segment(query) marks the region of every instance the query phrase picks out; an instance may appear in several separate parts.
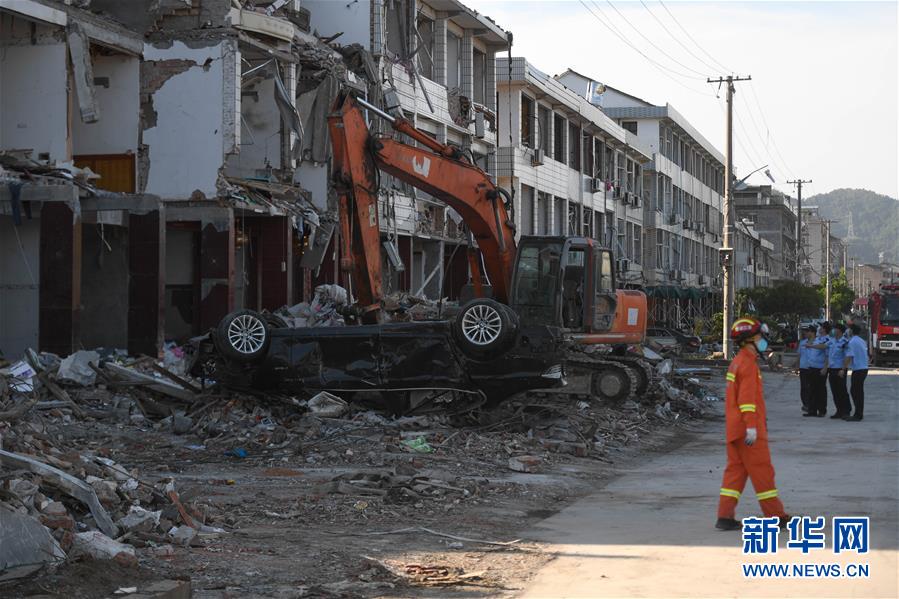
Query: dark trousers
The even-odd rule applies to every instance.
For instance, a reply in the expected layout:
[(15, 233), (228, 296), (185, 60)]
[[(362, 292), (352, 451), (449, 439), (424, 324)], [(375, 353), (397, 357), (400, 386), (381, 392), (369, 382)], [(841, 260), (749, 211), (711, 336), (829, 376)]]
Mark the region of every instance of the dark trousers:
[(827, 410), (827, 374), (821, 374), (821, 369), (815, 368), (810, 369), (810, 381), (811, 387), (809, 401), (809, 413), (821, 416), (825, 415)]
[(835, 407), (836, 414), (843, 415), (850, 415), (851, 409), (849, 395), (847, 388), (845, 376), (840, 376), (840, 369), (835, 369), (831, 368), (828, 374), (830, 387)]
[(863, 370), (854, 370), (851, 375), (850, 390), (852, 401), (854, 405), (854, 412), (853, 416), (863, 417), (864, 405), (864, 382), (868, 373), (868, 369)]
[(808, 412), (810, 409), (811, 402), (810, 400), (813, 383), (812, 382), (812, 376), (813, 370), (808, 368), (802, 368), (800, 371), (800, 397), (803, 411)]

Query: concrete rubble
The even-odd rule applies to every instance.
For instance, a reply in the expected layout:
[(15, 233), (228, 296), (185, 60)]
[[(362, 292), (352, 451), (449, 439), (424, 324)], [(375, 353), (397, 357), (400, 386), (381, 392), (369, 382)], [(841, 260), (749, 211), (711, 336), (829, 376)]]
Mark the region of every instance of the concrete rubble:
[[(126, 357), (120, 352), (82, 352), (67, 365), (53, 355), (28, 352), (24, 358), (31, 387), (21, 387), (23, 369), (11, 363), (0, 369), (0, 533), (16, 541), (0, 543), (0, 579), (26, 578), (38, 571), (51, 571), (64, 561), (109, 561), (130, 569), (195, 548), (212, 547), (240, 528), (240, 514), (195, 492), (179, 493), (166, 453), (221, 463), (258, 463), (262, 456), (284, 455), (279, 463), (265, 457), (263, 474), (289, 480), (324, 469), (339, 468), (331, 477), (310, 479), (309, 495), (281, 508), (265, 510), (268, 520), (304, 520), (318, 510), (312, 497), (346, 497), (326, 520), (340, 519), (343, 508), (359, 515), (410, 510), (418, 517), (449, 512), (509, 491), (508, 486), (490, 481), (507, 476), (539, 476), (570, 460), (606, 461), (618, 450), (650, 436), (654, 428), (674, 427), (703, 414), (707, 402), (716, 399), (701, 380), (711, 369), (677, 369), (667, 360), (656, 369), (662, 374), (645, 397), (613, 406), (547, 393), (522, 393), (490, 411), (451, 416), (438, 413), (393, 418), (373, 409), (363, 396), (346, 399), (324, 392), (306, 398), (272, 395), (256, 397), (229, 390), (187, 374), (174, 375), (166, 366), (188, 374), (190, 348), (170, 348), (162, 360)], [(171, 447), (135, 468), (134, 443), (144, 447)], [(444, 460), (464, 462), (477, 455), (476, 465), (449, 470), (433, 468)], [(95, 377), (92, 385), (71, 374), (73, 364), (86, 365)], [(241, 485), (239, 480), (213, 479), (210, 485)], [(343, 300), (338, 290), (330, 290), (331, 296)], [(402, 577), (390, 583), (410, 584)]]

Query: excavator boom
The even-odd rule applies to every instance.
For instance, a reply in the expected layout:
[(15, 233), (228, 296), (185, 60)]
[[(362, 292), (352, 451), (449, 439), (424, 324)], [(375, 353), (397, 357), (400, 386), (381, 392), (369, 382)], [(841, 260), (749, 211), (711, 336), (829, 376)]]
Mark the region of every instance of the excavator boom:
[[(516, 249), (514, 225), (510, 217), (511, 205), (486, 173), (466, 160), (457, 148), (439, 142), (417, 129), (405, 119), (393, 117), (343, 91), (336, 100), (328, 120), (334, 153), (333, 176), (340, 207), (342, 269), (352, 273), (353, 289), (361, 305), (374, 312), (382, 299), (379, 225), (377, 216), (378, 174), (379, 169), (437, 198), (458, 212), (470, 230), (484, 258), (484, 268), (492, 286), (493, 296), (502, 303), (508, 303), (511, 274), (514, 268)], [(374, 137), (370, 132), (363, 113), (363, 105), (391, 122), (394, 130), (409, 137), (423, 147), (417, 147), (390, 137)], [(480, 271), (475, 262), (471, 271), (475, 286), (479, 286)]]

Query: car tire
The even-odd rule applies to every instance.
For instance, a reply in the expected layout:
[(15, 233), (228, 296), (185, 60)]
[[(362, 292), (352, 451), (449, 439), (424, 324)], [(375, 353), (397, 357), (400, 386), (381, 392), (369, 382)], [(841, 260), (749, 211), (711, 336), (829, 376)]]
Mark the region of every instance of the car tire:
[(226, 315), (220, 322), (216, 329), (214, 338), (216, 348), (220, 354), (229, 359), (241, 362), (253, 362), (264, 356), (268, 349), (271, 337), (270, 326), (262, 315), (252, 310), (239, 310)]
[(453, 335), (458, 345), (465, 354), (474, 358), (483, 358), (498, 355), (510, 347), (517, 335), (519, 324), (517, 315), (508, 307), (494, 300), (486, 298), (480, 298), (468, 302), (457, 315), (452, 324)]

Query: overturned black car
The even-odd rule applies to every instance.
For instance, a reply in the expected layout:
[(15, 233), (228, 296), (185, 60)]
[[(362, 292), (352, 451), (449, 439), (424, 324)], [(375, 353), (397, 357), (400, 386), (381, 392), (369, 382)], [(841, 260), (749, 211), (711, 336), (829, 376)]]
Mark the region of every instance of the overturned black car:
[(343, 395), (359, 392), (380, 392), (383, 406), (398, 414), (428, 403), (454, 401), (495, 404), (520, 391), (564, 386), (562, 336), (557, 328), (544, 326), (522, 327), (516, 314), (506, 306), (489, 299), (475, 299), (464, 306), (454, 319), (323, 327), (287, 328), (257, 312), (242, 309), (226, 316), (201, 345), (193, 373), (212, 378), (228, 387), (293, 393), (324, 390)]

